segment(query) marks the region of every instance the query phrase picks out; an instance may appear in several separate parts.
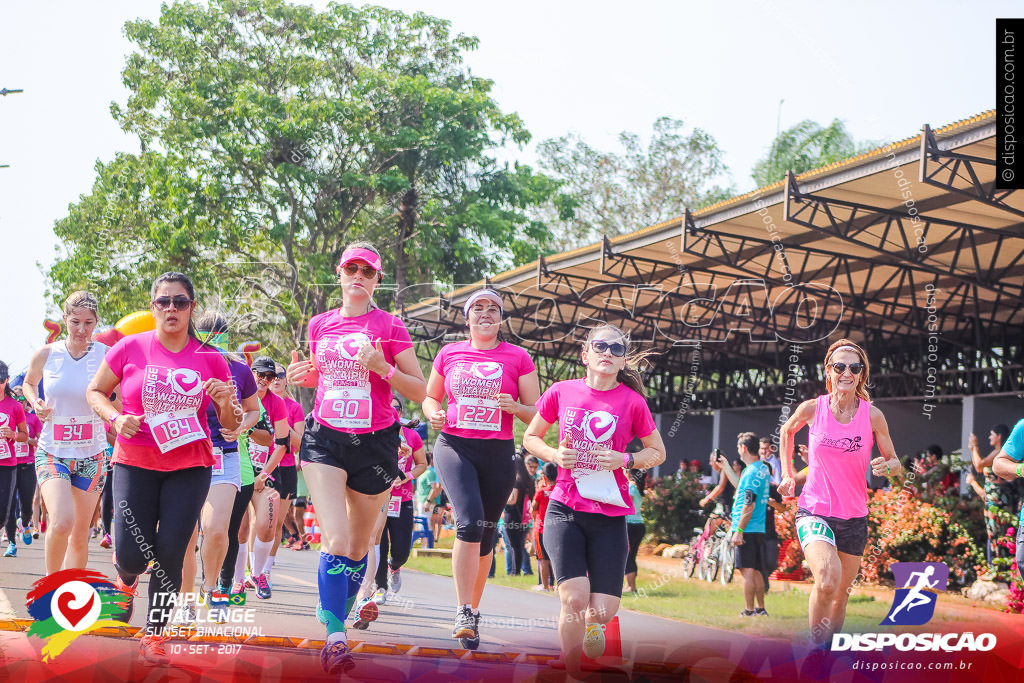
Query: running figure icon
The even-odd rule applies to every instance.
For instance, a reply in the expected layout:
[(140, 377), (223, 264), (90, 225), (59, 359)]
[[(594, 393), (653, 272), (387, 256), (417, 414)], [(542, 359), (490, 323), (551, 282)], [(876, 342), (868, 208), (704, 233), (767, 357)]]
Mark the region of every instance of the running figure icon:
[(934, 589), (941, 582), (937, 579), (933, 582), (928, 580), (935, 573), (935, 566), (929, 565), (923, 571), (913, 572), (909, 575), (907, 584), (916, 579), (916, 585), (910, 588), (904, 599), (887, 617), (890, 622), (895, 623), (895, 617), (902, 609), (906, 608), (908, 612), (914, 608), (923, 605), (932, 603), (931, 599), (923, 593), (923, 589)]

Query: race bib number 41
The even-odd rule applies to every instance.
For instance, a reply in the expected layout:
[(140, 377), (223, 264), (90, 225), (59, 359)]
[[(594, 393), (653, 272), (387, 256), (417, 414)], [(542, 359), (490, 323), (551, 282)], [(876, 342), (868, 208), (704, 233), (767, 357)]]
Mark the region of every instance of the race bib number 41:
[(369, 387), (353, 386), (326, 391), (320, 404), (319, 417), (328, 425), (340, 429), (369, 428), (371, 424), (371, 401)]
[(57, 448), (70, 448), (90, 445), (94, 439), (94, 425), (91, 416), (68, 417), (53, 416), (53, 439)]
[(501, 414), (498, 401), (494, 399), (465, 397), (459, 399), (457, 406), (457, 415), (456, 428), (484, 431), (501, 431)]
[(163, 454), (183, 445), (206, 438), (206, 435), (200, 424), (195, 410), (181, 410), (147, 416), (146, 420), (150, 427), (154, 439)]

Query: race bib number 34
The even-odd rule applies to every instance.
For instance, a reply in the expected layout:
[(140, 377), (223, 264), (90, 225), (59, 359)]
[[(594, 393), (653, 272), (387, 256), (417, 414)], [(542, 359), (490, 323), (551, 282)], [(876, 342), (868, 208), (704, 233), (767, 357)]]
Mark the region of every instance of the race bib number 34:
[(84, 446), (90, 444), (94, 439), (94, 425), (91, 416), (69, 417), (53, 416), (53, 437), (57, 448), (68, 448)]
[(457, 415), (456, 428), (484, 431), (501, 431), (501, 413), (498, 402), (494, 399), (462, 397), (457, 404)]
[(196, 411), (192, 410), (184, 410), (162, 413), (152, 416), (147, 416), (146, 420), (150, 427), (154, 439), (163, 454), (183, 445), (206, 438), (206, 435), (199, 422)]
[(368, 428), (371, 426), (371, 401), (369, 387), (354, 386), (326, 391), (320, 405), (319, 416), (326, 424), (339, 429)]

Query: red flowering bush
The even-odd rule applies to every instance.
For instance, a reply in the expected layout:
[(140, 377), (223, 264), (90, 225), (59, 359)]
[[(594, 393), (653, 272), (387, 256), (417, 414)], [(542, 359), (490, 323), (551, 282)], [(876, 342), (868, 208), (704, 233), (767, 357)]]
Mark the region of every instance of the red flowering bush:
[(909, 486), (890, 491), (874, 491), (869, 498), (868, 507), (869, 537), (861, 568), (861, 578), (868, 582), (876, 582), (887, 576), (890, 564), (896, 562), (943, 562), (949, 567), (951, 581), (961, 585), (973, 582), (979, 573), (985, 570), (984, 554), (970, 534), (959, 524), (951, 520), (951, 513), (920, 500)]
[(803, 554), (796, 536), (795, 517), (798, 505), (796, 497), (784, 500), (783, 504), (786, 508), (785, 512), (775, 511), (775, 524), (780, 550), (785, 548), (785, 552), (780, 559), (777, 571), (781, 574), (789, 574), (801, 566), (803, 559)]

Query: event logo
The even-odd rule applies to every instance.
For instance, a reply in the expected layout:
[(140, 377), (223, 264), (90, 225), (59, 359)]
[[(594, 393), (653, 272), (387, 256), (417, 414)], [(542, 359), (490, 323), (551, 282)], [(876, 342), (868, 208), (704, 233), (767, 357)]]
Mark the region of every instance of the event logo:
[(476, 377), (487, 380), (491, 379), (500, 378), (502, 374), (502, 364), (495, 362), (480, 362), (474, 364), (473, 372)]
[(896, 587), (895, 597), (892, 608), (881, 624), (914, 625), (923, 625), (933, 618), (938, 592), (946, 590), (949, 570), (945, 564), (934, 562), (899, 562), (891, 565)]
[(0, 427), (7, 426), (9, 418), (9, 416), (5, 413), (0, 413)]
[[(944, 563), (928, 562), (900, 562), (891, 565), (897, 588), (891, 609), (880, 625), (895, 625), (914, 626), (926, 624), (934, 615), (938, 592), (947, 590), (948, 568)], [(991, 633), (888, 633), (833, 633), (831, 651), (880, 652), (891, 646), (902, 652), (914, 651), (921, 652), (975, 652), (992, 650), (997, 644), (996, 636)]]
[(35, 620), (28, 631), (28, 636), (35, 636), (46, 641), (41, 652), (43, 661), (51, 660), (60, 654), (77, 637), (103, 627), (119, 627), (127, 625), (112, 618), (122, 613), (131, 598), (116, 588), (111, 581), (98, 571), (82, 569), (67, 569), (36, 580), (27, 596), (26, 604), (30, 615)]
[(193, 396), (199, 393), (202, 389), (202, 384), (201, 377), (198, 372), (185, 368), (169, 370), (168, 374), (167, 381), (176, 393), (187, 396)]
[(350, 360), (355, 360), (360, 349), (365, 344), (372, 340), (364, 333), (360, 332), (346, 335), (338, 339), (337, 344), (337, 351), (340, 357)]
[(616, 417), (605, 411), (595, 411), (589, 413), (583, 421), (584, 432), (587, 439), (593, 442), (598, 443), (610, 440), (615, 430)]

